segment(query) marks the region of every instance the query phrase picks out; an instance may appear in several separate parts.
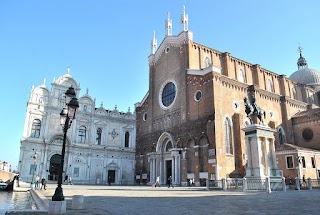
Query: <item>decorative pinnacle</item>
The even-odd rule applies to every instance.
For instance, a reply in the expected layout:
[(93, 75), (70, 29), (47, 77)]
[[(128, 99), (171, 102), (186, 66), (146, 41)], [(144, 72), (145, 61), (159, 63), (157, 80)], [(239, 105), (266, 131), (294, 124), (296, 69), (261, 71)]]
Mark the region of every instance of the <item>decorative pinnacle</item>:
[(185, 13), (185, 5), (183, 5), (183, 13), (181, 15), (181, 22), (183, 29), (183, 31), (187, 31), (188, 29), (188, 14)]
[(67, 69), (67, 73), (70, 74), (70, 66), (68, 66)]
[(300, 42), (297, 50), (300, 54), (300, 58), (302, 56), (302, 52), (303, 48), (301, 47)]

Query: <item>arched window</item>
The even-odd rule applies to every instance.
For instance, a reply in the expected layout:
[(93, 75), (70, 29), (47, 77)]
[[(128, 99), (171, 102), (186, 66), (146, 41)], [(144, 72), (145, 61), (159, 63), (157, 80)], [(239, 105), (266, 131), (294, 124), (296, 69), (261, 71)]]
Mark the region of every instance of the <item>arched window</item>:
[(125, 135), (125, 147), (129, 147), (129, 136), (130, 136), (129, 132), (126, 132)]
[(211, 61), (209, 57), (206, 57), (205, 60), (205, 68), (209, 67), (211, 65)]
[(267, 91), (272, 92), (274, 92), (274, 88), (273, 81), (270, 79), (268, 79), (267, 90)]
[(34, 119), (32, 124), (31, 137), (38, 138), (40, 137), (41, 121), (38, 119)]
[(226, 154), (233, 154), (232, 141), (232, 131), (231, 122), (229, 118), (226, 118), (224, 122), (224, 141), (226, 149)]
[(78, 136), (78, 143), (85, 143), (86, 137), (86, 127), (84, 126), (80, 126)]
[(168, 141), (166, 145), (165, 152), (169, 152), (170, 149), (172, 149), (172, 145), (171, 141)]
[(102, 129), (100, 128), (98, 128), (97, 131), (96, 144), (101, 145), (101, 141)]
[(238, 78), (239, 82), (247, 83), (246, 82), (246, 78), (245, 71), (243, 69), (239, 69), (238, 74)]

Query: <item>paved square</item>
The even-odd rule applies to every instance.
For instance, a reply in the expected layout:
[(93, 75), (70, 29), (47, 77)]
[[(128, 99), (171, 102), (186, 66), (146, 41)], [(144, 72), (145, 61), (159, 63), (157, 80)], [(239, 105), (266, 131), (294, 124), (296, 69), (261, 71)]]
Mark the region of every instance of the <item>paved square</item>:
[[(120, 215), (128, 214), (133, 215), (143, 214), (160, 215), (164, 214), (167, 215), (179, 214), (188, 215), (202, 215), (213, 214), (217, 215), (234, 214), (251, 214), (249, 215), (280, 214), (320, 214), (320, 190), (304, 191), (300, 191), (290, 190), (286, 192), (273, 192), (269, 194), (261, 192), (235, 192), (213, 191), (206, 191), (205, 188), (192, 187), (182, 187), (168, 188), (164, 186), (160, 188), (153, 188), (149, 186), (101, 186), (79, 185), (63, 185), (63, 189), (64, 195), (67, 201), (67, 215), (74, 215), (78, 214), (103, 215), (113, 214)], [(71, 205), (72, 195), (84, 195), (84, 210), (72, 210)], [(56, 187), (55, 184), (49, 184), (47, 190), (39, 191), (50, 200)]]

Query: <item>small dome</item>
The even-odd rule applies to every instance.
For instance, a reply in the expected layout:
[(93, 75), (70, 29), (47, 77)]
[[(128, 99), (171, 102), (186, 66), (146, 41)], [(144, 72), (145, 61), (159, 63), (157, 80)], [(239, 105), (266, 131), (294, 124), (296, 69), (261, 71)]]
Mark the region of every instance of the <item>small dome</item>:
[[(320, 72), (317, 71), (313, 69), (306, 67), (301, 69), (300, 69), (292, 74), (289, 78), (299, 83), (309, 85), (319, 85), (320, 83)], [(299, 59), (300, 61), (300, 58)]]
[(297, 62), (298, 70), (292, 74), (289, 78), (299, 83), (309, 85), (320, 85), (320, 72), (317, 71), (308, 67), (307, 61), (302, 55), (302, 49), (299, 45), (298, 50), (300, 52), (300, 56)]

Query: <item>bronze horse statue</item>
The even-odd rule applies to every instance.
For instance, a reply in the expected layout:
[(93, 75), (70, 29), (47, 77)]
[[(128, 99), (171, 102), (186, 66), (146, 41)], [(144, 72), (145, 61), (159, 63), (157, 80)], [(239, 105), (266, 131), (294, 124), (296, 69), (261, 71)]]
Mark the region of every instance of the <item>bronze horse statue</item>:
[(246, 96), (244, 99), (245, 107), (245, 111), (247, 115), (247, 116), (250, 120), (250, 123), (253, 124), (253, 116), (257, 116), (257, 117), (263, 125), (264, 124), (263, 119), (263, 118), (265, 119), (266, 118), (266, 114), (264, 110), (256, 105), (255, 100), (255, 98), (253, 97), (251, 102), (249, 102), (249, 100)]

